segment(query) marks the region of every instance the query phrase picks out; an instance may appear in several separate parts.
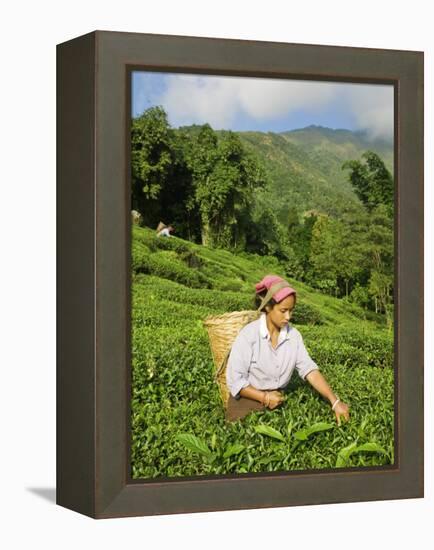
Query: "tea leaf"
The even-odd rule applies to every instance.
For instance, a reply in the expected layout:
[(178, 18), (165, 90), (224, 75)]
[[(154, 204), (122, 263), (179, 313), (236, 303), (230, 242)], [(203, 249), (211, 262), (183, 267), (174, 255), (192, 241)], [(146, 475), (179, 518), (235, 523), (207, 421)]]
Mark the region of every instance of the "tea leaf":
[(282, 459), (283, 458), (279, 455), (275, 454), (270, 456), (259, 460), (258, 463), (258, 464), (263, 465), (268, 465), (269, 463), (277, 461)]
[(228, 447), (223, 455), (223, 458), (227, 458), (234, 455), (238, 454), (245, 449), (245, 446), (240, 444), (233, 444)]
[(329, 423), (320, 423), (316, 423), (311, 426), (298, 431), (293, 436), (299, 441), (306, 441), (311, 435), (315, 433), (331, 429), (335, 426)]
[(339, 451), (336, 463), (336, 467), (342, 467), (346, 465), (351, 455), (357, 447), (357, 442), (353, 442), (347, 446), (343, 448)]
[(347, 465), (348, 459), (343, 457), (343, 456), (338, 454), (338, 456), (336, 462), (335, 467), (340, 468), (344, 467)]
[(256, 432), (279, 440), (283, 442), (285, 441), (285, 439), (283, 435), (277, 430), (269, 426), (263, 425), (259, 425), (254, 427), (254, 428)]
[(387, 453), (382, 447), (377, 444), (373, 442), (368, 442), (356, 448), (357, 449), (353, 452), (360, 452), (364, 451), (371, 452), (376, 452), (384, 454), (388, 454)]
[(358, 447), (356, 442), (354, 442), (339, 451), (338, 456), (336, 463), (336, 467), (340, 467), (345, 466), (348, 462), (351, 455), (361, 452), (376, 452), (384, 454), (388, 453), (379, 445), (373, 442), (368, 442), (359, 446)]
[(176, 434), (176, 439), (180, 442), (186, 447), (193, 452), (195, 452), (206, 456), (211, 457), (212, 453), (205, 442), (199, 438), (191, 434), (186, 433)]
[(304, 429), (297, 431), (294, 435), (294, 437), (299, 441), (304, 441), (308, 439), (309, 435), (307, 429)]
[(330, 429), (334, 428), (334, 424), (321, 422), (319, 423), (313, 424), (313, 425), (307, 428), (307, 432), (308, 436), (312, 435), (314, 433), (330, 430)]
[(290, 437), (292, 432), (293, 426), (293, 422), (292, 420), (288, 423), (287, 427), (287, 431), (288, 437)]

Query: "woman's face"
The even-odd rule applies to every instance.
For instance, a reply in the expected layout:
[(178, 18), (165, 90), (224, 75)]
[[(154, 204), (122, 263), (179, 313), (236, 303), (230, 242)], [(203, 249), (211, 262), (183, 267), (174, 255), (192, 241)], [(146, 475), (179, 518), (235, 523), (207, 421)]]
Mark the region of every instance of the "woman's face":
[(291, 317), (293, 310), (295, 306), (295, 299), (294, 295), (291, 295), (286, 298), (277, 304), (272, 307), (266, 307), (267, 317), (279, 330), (285, 326), (289, 321)]

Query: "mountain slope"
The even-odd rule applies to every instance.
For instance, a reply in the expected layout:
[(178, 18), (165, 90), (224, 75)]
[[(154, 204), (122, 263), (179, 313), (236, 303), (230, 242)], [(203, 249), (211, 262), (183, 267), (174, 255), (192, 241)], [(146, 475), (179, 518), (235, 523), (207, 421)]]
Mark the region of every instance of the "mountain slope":
[(336, 130), (315, 126), (282, 133), (241, 132), (239, 135), (247, 149), (257, 156), (264, 163), (270, 178), (269, 203), (278, 204), (285, 213), (289, 207), (295, 205), (298, 211), (320, 210), (337, 216), (345, 205), (361, 206), (348, 180), (348, 172), (341, 169), (343, 164), (347, 160), (360, 159), (365, 150), (373, 150), (381, 157), (391, 172), (393, 167), (393, 145), (382, 140), (370, 141), (364, 133), (345, 130)]

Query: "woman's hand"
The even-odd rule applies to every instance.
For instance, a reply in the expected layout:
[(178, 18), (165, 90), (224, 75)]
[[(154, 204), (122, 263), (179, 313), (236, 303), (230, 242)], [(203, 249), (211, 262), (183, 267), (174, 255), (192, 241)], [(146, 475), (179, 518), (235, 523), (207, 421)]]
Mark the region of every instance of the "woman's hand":
[(338, 425), (339, 427), (341, 424), (341, 417), (342, 417), (347, 421), (349, 421), (349, 406), (343, 402), (339, 401), (336, 405), (334, 409), (334, 411)]
[(284, 397), (283, 394), (278, 391), (274, 390), (267, 392), (267, 393), (269, 397), (266, 402), (266, 406), (270, 409), (274, 409), (278, 406), (284, 401)]
[(341, 426), (341, 416), (347, 421), (349, 421), (349, 406), (339, 400), (335, 394), (332, 391), (326, 380), (319, 370), (315, 369), (307, 374), (306, 378), (311, 385), (325, 398), (328, 399), (332, 406), (332, 409), (335, 414), (338, 425)]

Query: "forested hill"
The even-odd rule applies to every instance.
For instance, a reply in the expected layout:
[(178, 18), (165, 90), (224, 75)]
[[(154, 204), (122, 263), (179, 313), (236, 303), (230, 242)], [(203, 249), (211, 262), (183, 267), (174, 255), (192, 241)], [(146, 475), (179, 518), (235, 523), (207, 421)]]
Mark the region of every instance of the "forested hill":
[(226, 249), (238, 254), (247, 253), (274, 257), (284, 263), (286, 274), (328, 294), (352, 299), (364, 307), (386, 315), (390, 323), (393, 315), (393, 242), (394, 185), (392, 171), (393, 145), (369, 140), (361, 133), (317, 127), (311, 127), (283, 133), (216, 131), (208, 124), (171, 128), (164, 108), (152, 107), (132, 121), (132, 208), (140, 217), (142, 226), (156, 228), (160, 221), (174, 225), (177, 237), (215, 249)]
[(349, 203), (359, 204), (348, 178), (348, 172), (342, 169), (342, 164), (348, 160), (359, 159), (365, 151), (370, 150), (378, 154), (383, 160), (388, 169), (393, 173), (393, 143), (378, 139), (370, 140), (364, 133), (347, 130), (335, 130), (319, 126), (311, 126), (282, 133), (242, 132), (238, 134), (246, 148), (260, 158), (266, 167), (270, 180), (269, 193), (270, 203), (279, 204), (281, 222), (286, 216), (290, 205), (296, 205), (299, 212), (315, 210), (338, 216), (343, 206)]
[(366, 132), (360, 131), (352, 131), (344, 129), (331, 129), (326, 127), (311, 125), (311, 126), (282, 133), (285, 138), (299, 147), (308, 152), (317, 154), (321, 153), (330, 155), (340, 162), (349, 158), (356, 158), (366, 150), (373, 150), (381, 157), (390, 171), (393, 171), (393, 141), (381, 138), (371, 139)]

